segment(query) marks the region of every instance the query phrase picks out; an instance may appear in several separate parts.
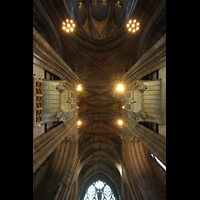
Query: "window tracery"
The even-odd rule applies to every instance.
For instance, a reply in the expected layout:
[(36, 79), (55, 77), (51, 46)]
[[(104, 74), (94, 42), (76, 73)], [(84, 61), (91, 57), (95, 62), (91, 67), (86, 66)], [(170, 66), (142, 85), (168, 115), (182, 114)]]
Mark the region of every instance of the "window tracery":
[(84, 200), (116, 200), (116, 199), (112, 190), (108, 184), (107, 183), (100, 180), (99, 180), (95, 182), (94, 182), (89, 186), (83, 199)]

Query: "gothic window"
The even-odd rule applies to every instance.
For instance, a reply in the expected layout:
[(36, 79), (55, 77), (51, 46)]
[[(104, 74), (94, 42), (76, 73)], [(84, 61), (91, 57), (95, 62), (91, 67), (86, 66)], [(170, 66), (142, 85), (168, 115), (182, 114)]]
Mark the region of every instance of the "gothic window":
[(92, 183), (87, 190), (85, 195), (83, 199), (84, 200), (116, 200), (116, 199), (113, 192), (108, 184), (100, 180), (97, 181)]
[(166, 171), (166, 167), (156, 156), (155, 157), (152, 153), (150, 154), (152, 158), (154, 158), (161, 167)]

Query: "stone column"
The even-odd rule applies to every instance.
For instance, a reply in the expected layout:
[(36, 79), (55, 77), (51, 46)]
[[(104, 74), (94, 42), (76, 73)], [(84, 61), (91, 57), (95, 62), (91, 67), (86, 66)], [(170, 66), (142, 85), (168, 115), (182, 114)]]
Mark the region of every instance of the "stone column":
[(33, 149), (34, 153), (33, 158), (33, 174), (39, 167), (48, 157), (58, 146), (61, 142), (70, 132), (73, 127), (77, 126), (77, 115), (76, 111), (74, 111), (73, 116), (69, 119), (63, 123), (51, 130), (46, 133), (39, 136), (33, 140)]
[[(70, 155), (68, 159), (68, 165), (60, 186), (58, 190), (54, 199), (55, 200), (62, 200), (69, 199), (71, 194), (74, 198), (76, 194), (77, 184), (77, 172), (79, 163), (78, 152), (78, 132), (77, 127), (74, 129), (72, 129), (72, 133), (74, 133), (67, 136), (70, 138), (72, 145), (72, 146), (70, 149)], [(73, 194), (70, 193), (72, 192)]]
[(60, 56), (47, 42), (36, 30), (33, 26), (33, 65), (38, 66), (52, 73), (60, 78), (60, 79), (65, 80), (67, 79), (70, 83), (74, 84), (78, 84), (80, 81), (80, 79), (77, 74), (75, 74), (71, 68), (65, 62)]
[(121, 82), (126, 85), (128, 86), (129, 85), (135, 80), (139, 80), (143, 77), (161, 68), (166, 66), (166, 33), (161, 39), (144, 54), (143, 55), (128, 71), (128, 72), (123, 75), (121, 79)]
[(135, 137), (141, 142), (142, 142), (145, 147), (152, 153), (157, 157), (166, 165), (166, 138), (163, 136), (153, 131), (138, 123), (129, 116), (128, 117), (128, 113), (124, 110), (122, 110), (122, 117), (124, 122), (123, 123), (124, 127), (122, 128), (126, 128), (128, 133)]

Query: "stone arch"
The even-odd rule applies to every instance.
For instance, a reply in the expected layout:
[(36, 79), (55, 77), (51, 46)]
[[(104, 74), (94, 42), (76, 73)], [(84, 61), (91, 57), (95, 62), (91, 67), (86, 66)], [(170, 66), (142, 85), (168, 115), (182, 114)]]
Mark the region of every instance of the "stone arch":
[(89, 177), (86, 179), (85, 184), (84, 182), (81, 188), (80, 187), (80, 192), (78, 196), (78, 200), (84, 199), (83, 198), (84, 196), (89, 186), (89, 185), (98, 180), (100, 180), (104, 181), (110, 186), (113, 191), (116, 198), (116, 200), (122, 200), (120, 190), (122, 189), (120, 188), (119, 188), (110, 176), (109, 173), (106, 173), (101, 170), (97, 170), (96, 172), (91, 173)]
[[(166, 13), (162, 11), (166, 9), (166, 5), (165, 1), (161, 1), (156, 11), (145, 28), (141, 37), (137, 50), (137, 56), (136, 60), (137, 60), (154, 45), (164, 34), (163, 30), (165, 30), (165, 27)], [(156, 27), (155, 25), (156, 23)]]
[[(80, 151), (79, 152), (79, 157), (80, 161), (78, 171), (78, 176), (79, 176), (78, 180), (79, 186), (78, 185), (79, 191), (82, 191), (83, 187), (90, 177), (98, 173), (100, 173), (104, 175), (104, 176), (108, 176), (110, 180), (114, 183), (119, 195), (120, 194), (121, 196), (121, 176), (122, 176), (121, 172), (121, 168), (122, 164), (121, 157), (117, 151), (115, 147), (114, 149), (111, 145), (108, 145), (111, 143), (107, 143), (100, 141), (96, 141), (87, 146)], [(81, 194), (79, 192), (79, 195), (78, 193), (79, 199)]]
[(110, 143), (106, 143), (102, 141), (97, 141), (94, 143), (92, 143), (85, 147), (82, 151), (83, 152), (89, 149), (90, 148), (91, 148), (98, 145), (102, 145), (112, 150), (115, 155), (120, 158), (121, 158), (121, 155), (119, 150), (118, 150), (113, 146), (109, 146)]
[[(114, 155), (115, 153), (115, 157), (114, 157), (108, 153), (102, 150), (101, 151), (99, 160), (109, 160), (117, 169), (120, 175), (122, 175), (121, 167), (122, 163), (121, 158), (119, 158), (116, 152), (113, 152)], [(80, 163), (79, 167), (78, 172), (80, 172), (84, 166), (85, 165), (89, 162), (90, 162), (90, 160), (95, 158), (95, 156), (98, 156), (99, 157), (98, 151), (92, 151), (88, 157), (87, 155), (87, 159), (83, 159), (83, 162), (80, 157)], [(117, 161), (116, 159), (117, 157)]]
[(77, 170), (77, 167), (79, 163), (78, 154), (78, 143), (77, 136), (72, 130), (68, 135), (68, 137), (70, 140), (72, 144), (69, 152), (69, 156), (67, 162), (67, 166), (65, 170), (65, 172), (62, 179), (59, 183), (59, 188), (54, 199), (68, 199), (69, 196), (73, 185), (72, 182), (75, 178)]
[(145, 196), (140, 184), (139, 185), (139, 180), (138, 182), (137, 177), (133, 169), (132, 164), (130, 157), (130, 150), (129, 143), (132, 138), (133, 138), (132, 134), (128, 135), (126, 135), (123, 140), (123, 145), (122, 153), (123, 151), (123, 156), (124, 170), (123, 168), (124, 175), (132, 197), (134, 199), (145, 199)]
[[(39, 186), (36, 190), (33, 195), (33, 199), (36, 200), (42, 198), (44, 198), (44, 196), (48, 197), (48, 199), (53, 199), (58, 189), (59, 185), (58, 185), (64, 175), (65, 168), (67, 167), (67, 159), (69, 156), (70, 149), (71, 145), (70, 143), (71, 143), (69, 138), (65, 138), (60, 144), (54, 151), (52, 154), (52, 157), (49, 169), (46, 174), (43, 180)], [(49, 193), (49, 190), (51, 190), (51, 193)], [(48, 191), (45, 189), (48, 188)]]
[(81, 157), (81, 153), (82, 155), (84, 151), (96, 145), (99, 145), (100, 144), (110, 148), (111, 149), (115, 152), (116, 152), (119, 157), (121, 155), (119, 149), (117, 148), (119, 148), (116, 144), (116, 143), (111, 140), (107, 137), (102, 135), (102, 136), (97, 135), (91, 138), (83, 145), (82, 144), (80, 151), (79, 149), (80, 155)]
[[(164, 199), (166, 198), (165, 193), (166, 195), (165, 189), (157, 177), (150, 163), (148, 158), (149, 154), (148, 151), (140, 141), (136, 138), (130, 135), (129, 135), (126, 140), (126, 147), (124, 148), (125, 154), (124, 152), (125, 157), (126, 169), (127, 167), (128, 174), (134, 177), (134, 181), (137, 185), (142, 196), (148, 199), (152, 197), (155, 199)], [(131, 181), (132, 177), (131, 176), (129, 180), (129, 185), (131, 192), (134, 193), (136, 192), (133, 189), (135, 186), (130, 187), (132, 184), (133, 186), (133, 181)]]
[(57, 192), (60, 193), (64, 190), (60, 189), (64, 183), (68, 180), (72, 180), (73, 178), (71, 171), (73, 171), (76, 165), (76, 161), (78, 156), (77, 148), (78, 144), (75, 134), (71, 131), (64, 139), (54, 151), (51, 155), (52, 157), (50, 162), (50, 166), (44, 177), (44, 178), (41, 183), (36, 190), (33, 195), (33, 199), (35, 200), (40, 199), (55, 199)]
[(60, 38), (52, 21), (49, 17), (48, 13), (47, 13), (42, 4), (40, 1), (37, 0), (33, 2), (33, 13), (34, 17), (33, 20), (33, 24), (35, 28), (49, 44), (62, 58), (64, 57), (64, 53), (63, 46), (61, 42)]

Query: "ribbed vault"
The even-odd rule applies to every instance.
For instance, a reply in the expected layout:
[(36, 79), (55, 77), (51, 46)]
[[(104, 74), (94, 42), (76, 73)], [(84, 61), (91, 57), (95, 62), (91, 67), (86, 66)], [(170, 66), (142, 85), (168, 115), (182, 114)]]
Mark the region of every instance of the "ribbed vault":
[[(139, 189), (144, 192), (146, 198), (149, 199), (165, 199), (166, 192), (165, 187), (165, 186), (161, 184), (157, 177), (157, 173), (153, 169), (152, 164), (151, 166), (150, 154), (149, 152), (140, 141), (130, 135), (131, 136), (127, 137), (123, 144), (124, 151), (125, 157), (125, 163), (124, 163), (127, 168), (127, 174), (129, 181), (131, 180), (135, 180), (134, 182), (139, 184)], [(134, 185), (130, 185), (130, 187), (134, 187)], [(138, 192), (135, 192), (134, 196)]]
[[(74, 181), (74, 185), (78, 184), (78, 200), (91, 182), (101, 178), (107, 182), (116, 193), (120, 200), (124, 199), (122, 185), (122, 174), (127, 181), (126, 185), (128, 186), (133, 199), (144, 199), (143, 192), (150, 196), (151, 188), (157, 192), (156, 188), (159, 184), (153, 171), (148, 156), (147, 151), (143, 145), (132, 136), (123, 142), (123, 136), (121, 127), (117, 121), (122, 118), (121, 109), (122, 105), (121, 101), (121, 97), (116, 90), (117, 85), (122, 77), (141, 57), (146, 52), (165, 34), (165, 1), (155, 0), (122, 0), (119, 2), (115, 0), (99, 0), (95, 1), (91, 0), (47, 0), (34, 0), (33, 5), (33, 26), (40, 34), (78, 76), (82, 85), (82, 90), (79, 94), (79, 105), (78, 116), (82, 123), (79, 127), (78, 134), (77, 154), (79, 158), (77, 162), (77, 177), (78, 183)], [(52, 162), (55, 162), (54, 166), (58, 165), (55, 176), (49, 175), (49, 183), (52, 178), (52, 185), (47, 187), (52, 189), (52, 193), (58, 189), (58, 185), (66, 171), (67, 161), (70, 155), (66, 145), (66, 141), (57, 148)], [(128, 19), (137, 19), (141, 24), (140, 29), (136, 34), (132, 35), (128, 34), (126, 27), (126, 23)], [(68, 18), (73, 19), (76, 25), (75, 32), (68, 36), (62, 29), (62, 22)], [(63, 154), (59, 154), (64, 147), (66, 149)], [(159, 190), (163, 193), (163, 187)], [(135, 166), (131, 170), (130, 166)], [(130, 156), (131, 160), (126, 159)], [(68, 187), (67, 184), (62, 187)]]
[(101, 179), (102, 176), (107, 178), (106, 179), (116, 188), (117, 194), (116, 192), (117, 196), (120, 196), (121, 192), (121, 177), (122, 173), (121, 164), (121, 156), (114, 145), (111, 145), (111, 141), (104, 141), (99, 142), (99, 141), (92, 144), (93, 145), (89, 145), (84, 149), (80, 151), (83, 153), (80, 153), (81, 157), (81, 160), (79, 166), (79, 180), (78, 178), (79, 186), (79, 196), (83, 194), (88, 185), (88, 182), (95, 179)]
[[(40, 0), (34, 0), (34, 19), (33, 24), (39, 32), (61, 56), (74, 71), (78, 74), (82, 81), (91, 84), (109, 84), (119, 79), (141, 56), (148, 49), (165, 33), (165, 11), (165, 2), (157, 0), (151, 1), (142, 1), (138, 0), (120, 1), (121, 8), (117, 2), (118, 1), (98, 1), (94, 2), (89, 0), (81, 1), (74, 1), (52, 0), (48, 1)], [(107, 19), (108, 21), (102, 31), (107, 33), (113, 26), (114, 31), (111, 33), (104, 36), (104, 38), (96, 38), (84, 31), (81, 21), (82, 14), (78, 11), (81, 7), (85, 7), (84, 12), (86, 15), (84, 24), (87, 24), (87, 26), (90, 31), (97, 32), (92, 18), (91, 13), (95, 13), (97, 22), (100, 23), (102, 19)], [(140, 31), (133, 36), (130, 36), (127, 31), (125, 24), (129, 18), (135, 18), (141, 23)], [(62, 22), (67, 18), (73, 18), (73, 19), (77, 25), (76, 29), (71, 38), (62, 30)], [(94, 6), (93, 4), (105, 4), (105, 10), (103, 5), (102, 8), (105, 11), (100, 11), (99, 7)], [(79, 6), (79, 2), (81, 2), (82, 6)], [(116, 23), (116, 28), (112, 25)]]
[(100, 173), (102, 176), (106, 176), (114, 185), (119, 194), (121, 194), (121, 147), (122, 149), (121, 136), (122, 138), (121, 129), (117, 122), (121, 117), (121, 103), (117, 94), (116, 90), (113, 90), (114, 87), (110, 87), (106, 86), (102, 87), (89, 87), (87, 84), (84, 90), (80, 93), (79, 114), (79, 118), (81, 119), (82, 123), (79, 129), (78, 138), (79, 136), (79, 155), (81, 159), (79, 166), (79, 177), (78, 179), (80, 195), (82, 194), (84, 190), (83, 188), (89, 180), (93, 177), (98, 177)]
[[(50, 161), (50, 165), (48, 170), (45, 175), (43, 180), (40, 184), (40, 188), (39, 186), (34, 193), (33, 198), (34, 199), (53, 199), (55, 196), (59, 187), (64, 181), (63, 177), (65, 177), (73, 166), (73, 162), (74, 156), (75, 158), (77, 154), (76, 150), (77, 148), (75, 139), (73, 135), (73, 133), (72, 133), (67, 137), (66, 137), (56, 149), (51, 156)], [(69, 153), (74, 151), (74, 154)]]

